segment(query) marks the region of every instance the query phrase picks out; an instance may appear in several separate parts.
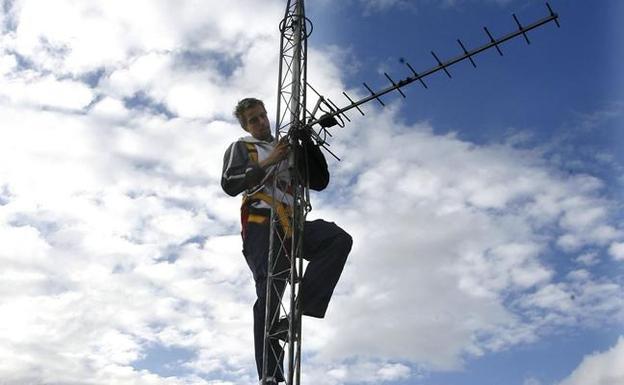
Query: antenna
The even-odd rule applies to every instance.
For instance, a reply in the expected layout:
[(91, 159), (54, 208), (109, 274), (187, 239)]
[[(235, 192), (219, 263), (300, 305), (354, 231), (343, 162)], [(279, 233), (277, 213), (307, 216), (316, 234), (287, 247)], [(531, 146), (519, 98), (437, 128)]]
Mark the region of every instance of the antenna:
[[(376, 92), (364, 82), (363, 85), (369, 95), (356, 101), (343, 91), (348, 104), (340, 108), (330, 99), (323, 96), (307, 82), (307, 40), (313, 29), (312, 23), (305, 15), (304, 0), (287, 0), (285, 15), (279, 25), (281, 34), (275, 135), (277, 139), (286, 138), (291, 145), (288, 166), (292, 196), (291, 200), (277, 188), (278, 178), (273, 178), (273, 205), (271, 210), (265, 317), (262, 375), (261, 384), (266, 385), (271, 381), (285, 380), (287, 385), (300, 385), (301, 363), (302, 324), (299, 291), (303, 273), (303, 230), (307, 214), (312, 209), (308, 185), (307, 172), (299, 173), (303, 166), (297, 163), (306, 157), (296, 153), (302, 149), (298, 145), (301, 131), (308, 134), (329, 153), (338, 159), (329, 149), (327, 139), (332, 134), (326, 129), (336, 126), (344, 127), (350, 120), (346, 112), (355, 108), (363, 116), (361, 105), (373, 100), (385, 106), (382, 96), (396, 90), (402, 97), (407, 98), (401, 88), (417, 81), (426, 89), (424, 78), (440, 71), (453, 78), (448, 68), (466, 59), (476, 68), (475, 55), (494, 47), (502, 57), (501, 45), (509, 40), (522, 35), (529, 45), (528, 32), (552, 21), (559, 27), (558, 16), (547, 3), (549, 15), (524, 27), (513, 13), (513, 17), (518, 29), (496, 39), (484, 26), (489, 42), (471, 50), (467, 49), (461, 40), (456, 39), (462, 51), (459, 56), (443, 61), (431, 50), (431, 54), (438, 65), (419, 73), (405, 60), (401, 59), (412, 74), (396, 82), (389, 74), (383, 73), (391, 85)], [(308, 87), (318, 98), (311, 111), (307, 109), (307, 92)], [(292, 202), (291, 212), (285, 213), (282, 207), (275, 202)], [(281, 222), (287, 213), (288, 219), (286, 226)], [(321, 126), (318, 131), (313, 130), (314, 126)], [(288, 324), (287, 330), (279, 327)], [(282, 365), (287, 357), (287, 367)]]
[[(412, 74), (397, 82), (391, 79), (387, 73), (383, 73), (392, 85), (375, 92), (364, 82), (364, 86), (370, 95), (354, 102), (352, 98), (348, 98), (349, 104), (341, 108), (332, 105), (331, 111), (325, 113), (319, 117), (313, 117), (307, 123), (308, 126), (320, 125), (322, 130), (333, 126), (337, 116), (341, 116), (351, 109), (356, 108), (362, 113), (360, 106), (372, 100), (377, 100), (382, 106), (386, 106), (380, 97), (393, 91), (397, 90), (404, 99), (406, 95), (400, 90), (404, 87), (416, 81), (420, 81), (424, 88), (428, 88), (422, 79), (442, 70), (449, 78), (453, 78), (448, 68), (454, 65), (465, 60), (469, 60), (473, 67), (477, 67), (476, 63), (473, 58), (478, 54), (489, 49), (495, 48), (499, 55), (504, 56), (500, 46), (505, 42), (522, 35), (528, 44), (530, 44), (527, 32), (542, 26), (550, 22), (554, 22), (559, 28), (558, 15), (552, 9), (548, 3), (546, 3), (549, 13), (549, 15), (526, 26), (522, 25), (515, 14), (512, 14), (514, 20), (518, 27), (518, 29), (498, 38), (494, 37), (486, 26), (482, 28), (490, 41), (476, 48), (468, 50), (460, 39), (456, 39), (463, 53), (445, 61), (440, 60), (434, 51), (430, 51), (433, 58), (438, 64), (418, 74), (414, 69), (403, 57), (400, 61), (406, 65)], [(320, 99), (322, 105), (325, 99), (317, 93)]]

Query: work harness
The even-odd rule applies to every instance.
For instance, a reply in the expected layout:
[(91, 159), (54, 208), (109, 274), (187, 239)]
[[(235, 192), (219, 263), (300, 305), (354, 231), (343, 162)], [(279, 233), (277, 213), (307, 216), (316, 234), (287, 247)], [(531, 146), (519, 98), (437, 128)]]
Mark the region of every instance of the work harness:
[[(292, 207), (282, 202), (275, 199), (260, 188), (253, 192), (247, 191), (243, 194), (241, 209), (242, 238), (245, 239), (248, 223), (267, 224), (270, 219), (270, 213), (267, 213), (267, 210), (255, 209), (251, 205), (256, 202), (263, 201), (273, 208), (277, 216), (282, 230), (287, 238), (291, 233), (291, 227)], [(250, 160), (257, 164), (258, 163), (258, 152), (256, 146), (252, 143), (244, 142), (247, 149)]]

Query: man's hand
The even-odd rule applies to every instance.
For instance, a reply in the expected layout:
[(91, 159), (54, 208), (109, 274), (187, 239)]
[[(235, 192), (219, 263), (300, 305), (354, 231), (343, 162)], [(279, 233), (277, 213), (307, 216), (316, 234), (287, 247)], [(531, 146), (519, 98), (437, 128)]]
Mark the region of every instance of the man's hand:
[(260, 167), (265, 168), (277, 163), (286, 158), (287, 154), (288, 156), (289, 145), (286, 137), (283, 137), (274, 148), (271, 152), (267, 158), (259, 162)]

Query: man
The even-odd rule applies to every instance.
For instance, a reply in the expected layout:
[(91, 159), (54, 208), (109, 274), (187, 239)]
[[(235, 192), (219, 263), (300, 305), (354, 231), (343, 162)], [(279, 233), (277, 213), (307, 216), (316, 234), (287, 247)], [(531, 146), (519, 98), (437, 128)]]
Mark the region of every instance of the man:
[[(266, 284), (270, 236), (270, 219), (271, 207), (274, 203), (279, 224), (278, 231), (282, 234), (288, 234), (290, 227), (289, 213), (293, 203), (288, 165), (289, 144), (284, 141), (276, 141), (271, 134), (270, 124), (263, 102), (252, 97), (239, 101), (234, 113), (243, 129), (250, 134), (231, 144), (225, 153), (221, 183), (223, 190), (233, 197), (243, 192), (243, 202), (241, 210), (243, 253), (255, 280), (257, 299), (253, 307), (254, 323), (254, 340), (257, 369), (260, 379), (262, 375), (266, 296)], [(333, 292), (341, 273), (352, 244), (351, 236), (335, 224), (321, 220), (306, 221), (304, 228), (303, 245), (304, 256), (309, 262), (300, 287), (302, 315), (323, 318)], [(301, 152), (307, 156), (298, 163), (307, 165), (299, 172), (307, 172), (310, 188), (319, 191), (325, 188), (330, 180), (326, 162), (323, 153), (304, 132), (300, 137)], [(273, 350), (279, 357), (282, 350), (276, 342), (270, 351), (267, 362), (269, 377), (265, 382), (272, 385), (283, 381), (283, 362), (277, 362)], [(278, 286), (278, 293), (271, 300), (271, 315), (276, 313), (286, 282), (278, 279), (273, 282)], [(289, 267), (288, 259), (281, 253), (277, 257), (281, 264), (273, 271), (283, 271)], [(280, 249), (278, 241), (276, 236), (274, 249)]]

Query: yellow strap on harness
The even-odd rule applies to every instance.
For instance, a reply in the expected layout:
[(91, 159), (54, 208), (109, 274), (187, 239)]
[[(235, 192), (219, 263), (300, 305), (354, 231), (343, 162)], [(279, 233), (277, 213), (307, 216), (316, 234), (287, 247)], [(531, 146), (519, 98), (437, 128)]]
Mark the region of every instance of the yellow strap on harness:
[(291, 227), (291, 222), (290, 218), (292, 213), (292, 209), (287, 205), (283, 203), (278, 201), (273, 204), (274, 200), (271, 196), (263, 192), (257, 192), (250, 196), (245, 195), (243, 198), (243, 205), (247, 204), (251, 201), (257, 199), (265, 202), (274, 208), (285, 235), (290, 237)]
[(268, 221), (268, 217), (267, 217), (263, 215), (253, 214), (249, 214), (247, 219), (248, 223), (251, 223), (264, 224)]
[(245, 144), (247, 148), (249, 156), (252, 162), (257, 163), (258, 163), (258, 153), (256, 148), (254, 144), (252, 143), (245, 142)]

